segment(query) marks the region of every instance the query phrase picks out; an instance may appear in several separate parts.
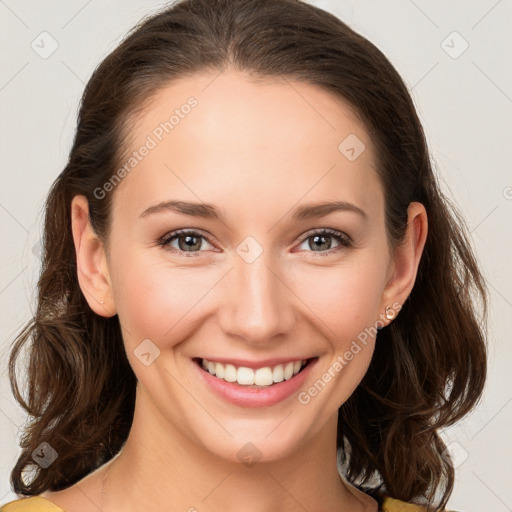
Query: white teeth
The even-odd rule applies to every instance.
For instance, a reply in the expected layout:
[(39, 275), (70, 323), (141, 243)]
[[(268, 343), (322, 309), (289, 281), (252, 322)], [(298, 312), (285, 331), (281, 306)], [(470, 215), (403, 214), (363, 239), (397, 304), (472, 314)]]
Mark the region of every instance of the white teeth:
[(215, 375), (220, 378), (224, 378), (225, 371), (224, 369), (224, 365), (223, 365), (220, 363), (215, 363)]
[(237, 373), (237, 380), (238, 384), (243, 385), (253, 385), (254, 383), (254, 373), (253, 369), (245, 367), (239, 367)]
[(241, 367), (237, 368), (233, 365), (210, 361), (202, 358), (201, 363), (202, 368), (211, 374), (228, 382), (236, 382), (240, 385), (249, 386), (269, 386), (273, 384), (288, 380), (298, 373), (305, 364), (307, 360), (300, 360), (291, 362), (284, 364), (279, 364), (273, 367), (264, 367), (256, 369), (245, 367)]
[(287, 380), (288, 380), (293, 376), (294, 364), (295, 363), (291, 362), (289, 364), (288, 362), (284, 368), (284, 379)]
[(236, 368), (232, 365), (230, 364), (226, 364), (228, 365), (225, 365), (224, 377), (222, 378), (228, 382), (233, 382), (237, 381), (237, 372)]
[(284, 378), (284, 374), (283, 365), (277, 365), (273, 370), (272, 378), (275, 383), (283, 382)]
[(273, 384), (273, 373), (271, 367), (263, 367), (265, 368), (260, 368), (256, 370), (254, 377), (254, 384), (261, 386), (267, 386)]

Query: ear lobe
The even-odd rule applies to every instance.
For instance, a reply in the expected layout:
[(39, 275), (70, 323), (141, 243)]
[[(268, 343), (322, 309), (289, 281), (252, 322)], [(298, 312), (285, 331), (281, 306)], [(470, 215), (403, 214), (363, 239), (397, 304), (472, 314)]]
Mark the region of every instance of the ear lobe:
[(82, 195), (78, 195), (73, 198), (71, 205), (71, 215), (72, 231), (76, 256), (77, 275), (80, 287), (89, 305), (94, 312), (103, 317), (110, 317), (116, 314), (115, 305), (113, 299), (111, 283), (103, 244), (92, 228), (89, 218), (89, 208), (87, 198)]
[(402, 305), (410, 294), (413, 288), (416, 278), (420, 260), (425, 244), (428, 228), (428, 221), (425, 208), (421, 203), (415, 202), (411, 202), (408, 208), (408, 223), (406, 233), (403, 241), (394, 249), (394, 272), (385, 289), (383, 297), (383, 308), (389, 305), (398, 304)]

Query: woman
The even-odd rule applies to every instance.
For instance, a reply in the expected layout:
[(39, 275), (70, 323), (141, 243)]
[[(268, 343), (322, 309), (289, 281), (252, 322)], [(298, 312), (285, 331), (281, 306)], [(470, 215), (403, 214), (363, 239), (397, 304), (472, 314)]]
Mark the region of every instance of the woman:
[[(36, 315), (17, 338), (9, 360), (14, 396), (34, 419), (25, 429), (21, 454), (10, 476), (15, 493), (31, 497), (4, 505), (3, 512), (39, 510), (78, 512), (129, 510), (387, 511), (444, 510), (453, 486), (454, 470), (438, 430), (460, 419), (473, 408), (482, 393), (486, 369), (485, 342), (477, 308), (485, 305), (485, 288), (462, 223), (441, 194), (432, 169), (422, 128), (403, 80), (378, 49), (331, 14), (297, 0), (184, 0), (143, 21), (96, 69), (85, 90), (69, 162), (52, 187), (46, 205), (44, 256)], [(23, 346), (30, 341), (28, 397), (20, 396), (14, 366)], [(29, 482), (21, 476), (29, 468), (34, 472)]]

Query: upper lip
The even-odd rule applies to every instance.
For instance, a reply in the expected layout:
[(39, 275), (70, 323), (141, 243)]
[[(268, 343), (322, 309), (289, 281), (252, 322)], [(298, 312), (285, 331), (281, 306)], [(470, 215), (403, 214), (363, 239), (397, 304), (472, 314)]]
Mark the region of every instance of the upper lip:
[(270, 367), (291, 362), (306, 360), (312, 359), (317, 356), (306, 356), (302, 357), (298, 356), (299, 357), (285, 357), (268, 359), (259, 361), (240, 359), (227, 358), (219, 357), (214, 357), (194, 358), (197, 359), (205, 359), (212, 362), (218, 362), (224, 364), (231, 364), (236, 367), (246, 367), (255, 369), (265, 367)]

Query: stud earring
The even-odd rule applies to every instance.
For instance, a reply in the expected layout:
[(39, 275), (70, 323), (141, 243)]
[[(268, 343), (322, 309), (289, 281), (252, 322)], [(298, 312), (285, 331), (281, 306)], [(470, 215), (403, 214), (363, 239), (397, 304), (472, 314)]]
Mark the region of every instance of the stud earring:
[(385, 310), (385, 316), (387, 320), (392, 320), (395, 316), (395, 311), (389, 306), (387, 306)]
[(104, 304), (104, 301), (100, 301), (100, 304)]

